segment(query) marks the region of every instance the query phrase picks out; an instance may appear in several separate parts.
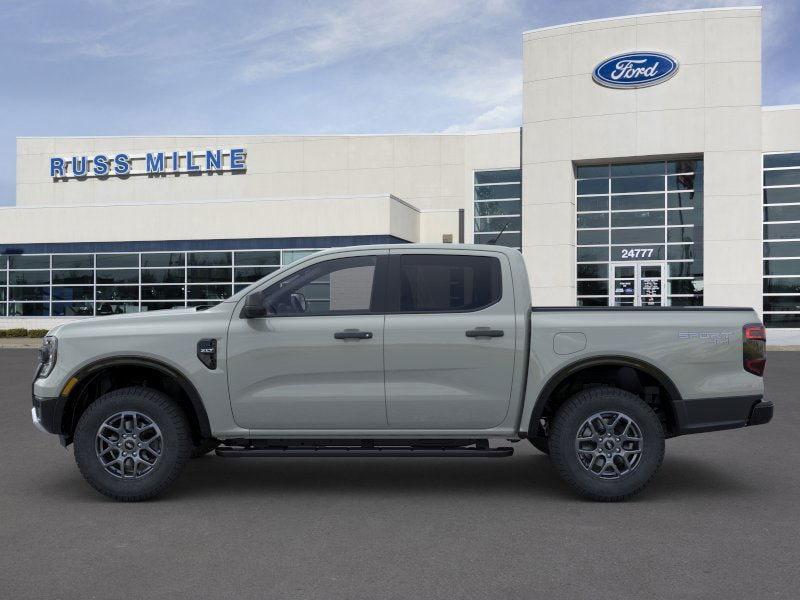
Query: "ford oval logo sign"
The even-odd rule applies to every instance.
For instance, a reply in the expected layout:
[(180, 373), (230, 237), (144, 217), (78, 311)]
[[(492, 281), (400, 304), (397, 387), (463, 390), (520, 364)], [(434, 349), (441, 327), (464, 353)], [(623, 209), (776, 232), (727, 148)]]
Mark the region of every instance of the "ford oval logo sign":
[(664, 81), (676, 74), (679, 65), (675, 59), (663, 53), (647, 52), (633, 52), (619, 55), (610, 58), (601, 63), (594, 69), (593, 78), (598, 84), (612, 88), (639, 88), (655, 85)]

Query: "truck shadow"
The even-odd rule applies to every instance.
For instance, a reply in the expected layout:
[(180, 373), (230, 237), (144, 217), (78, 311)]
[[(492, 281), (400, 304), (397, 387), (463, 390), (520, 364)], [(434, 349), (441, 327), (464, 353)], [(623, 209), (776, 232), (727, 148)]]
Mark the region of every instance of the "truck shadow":
[[(354, 494), (402, 495), (409, 494), (437, 496), (455, 494), (460, 496), (503, 497), (517, 496), (533, 499), (577, 499), (574, 493), (562, 482), (546, 456), (536, 454), (519, 456), (509, 459), (312, 459), (227, 459), (211, 456), (193, 461), (165, 497), (170, 500), (193, 496), (208, 498), (235, 495), (277, 495), (284, 499), (287, 495)], [(705, 461), (676, 457), (666, 460), (650, 487), (634, 501), (657, 501), (670, 497), (713, 498), (754, 492), (756, 488), (734, 470), (717, 468)]]

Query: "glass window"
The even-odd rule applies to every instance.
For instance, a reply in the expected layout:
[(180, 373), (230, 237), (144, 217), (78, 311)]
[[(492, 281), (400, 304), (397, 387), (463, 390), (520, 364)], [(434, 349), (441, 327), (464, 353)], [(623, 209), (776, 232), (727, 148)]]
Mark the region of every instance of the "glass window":
[(225, 285), (192, 285), (188, 286), (188, 298), (194, 300), (204, 300), (209, 299), (224, 300), (232, 295), (232, 284), (227, 284)]
[(667, 229), (667, 239), (668, 243), (692, 242), (694, 239), (694, 227), (671, 227)]
[(272, 265), (280, 265), (280, 251), (240, 251), (235, 252), (234, 261), (237, 266), (249, 266)]
[(645, 226), (664, 225), (665, 212), (662, 209), (657, 211), (646, 211), (624, 212), (618, 212), (612, 213), (611, 221), (612, 227), (636, 227)]
[(144, 267), (154, 268), (163, 267), (181, 267), (185, 265), (185, 254), (181, 252), (177, 252), (175, 253), (143, 253), (141, 256), (141, 266)]
[(505, 185), (477, 186), (475, 188), (475, 200), (513, 199), (521, 198), (521, 184), (507, 184)]
[(641, 192), (664, 191), (664, 177), (658, 176), (645, 176), (643, 177), (611, 178), (611, 193), (634, 193)]
[(577, 228), (595, 228), (608, 227), (608, 221), (609, 219), (607, 211), (602, 213), (579, 214), (577, 217)]
[(595, 281), (577, 281), (577, 293), (580, 295), (608, 295), (609, 289), (608, 280), (599, 280)]
[(800, 239), (800, 223), (783, 223), (779, 224), (767, 224), (763, 226), (764, 232), (763, 230), (764, 239)]
[(800, 153), (784, 153), (780, 154), (769, 154), (764, 156), (764, 168), (787, 167), (800, 166)]
[(580, 298), (580, 296), (577, 300), (577, 306), (582, 307), (589, 307), (608, 306), (608, 297), (584, 298)]
[(676, 244), (667, 246), (667, 260), (682, 260), (694, 258), (693, 244)]
[(578, 262), (595, 262), (600, 261), (607, 262), (609, 259), (609, 251), (608, 247), (577, 247), (577, 258)]
[(50, 255), (11, 255), (9, 258), (9, 269), (50, 269)]
[(52, 289), (52, 296), (54, 301), (61, 300), (65, 301), (76, 300), (82, 300), (91, 301), (93, 298), (93, 286), (54, 286)]
[(226, 282), (231, 282), (232, 276), (232, 272), (231, 268), (188, 268), (188, 283), (203, 283)]
[(0, 285), (5, 285), (7, 280), (6, 275), (7, 275), (5, 270), (1, 270), (3, 271), (0, 271)]
[(509, 182), (517, 182), (521, 181), (521, 170), (515, 169), (509, 169), (505, 170), (485, 171), (479, 171), (475, 172), (475, 184), (487, 184)]
[(609, 206), (608, 197), (604, 196), (605, 197), (591, 197), (577, 198), (577, 209), (579, 212), (586, 211), (607, 211)]
[(794, 314), (763, 314), (764, 322), (767, 327), (784, 328), (800, 328), (800, 313)]
[(316, 263), (290, 275), (266, 289), (262, 294), (262, 300), (270, 315), (283, 316), (310, 316), (323, 314), (340, 313), (345, 314), (371, 311), (374, 276), (377, 260), (375, 256), (357, 256), (330, 260)]
[(601, 244), (606, 245), (608, 244), (608, 230), (579, 230), (577, 233), (577, 243), (584, 245), (597, 245)]
[(399, 310), (403, 312), (429, 312), (472, 311), (484, 308), (498, 301), (501, 296), (501, 269), (499, 260), (492, 256), (414, 255), (409, 254), (400, 256), (399, 267)]
[(591, 179), (589, 180), (577, 180), (577, 191), (578, 195), (604, 194), (608, 194), (608, 179)]
[(8, 304), (8, 316), (49, 316), (49, 303), (23, 302), (16, 302)]
[(800, 221), (800, 203), (799, 205), (789, 206), (768, 206), (764, 207), (764, 217), (765, 221)]
[(653, 243), (663, 242), (665, 234), (663, 228), (653, 228), (649, 229), (611, 229), (611, 244), (617, 244)]
[[(504, 201), (475, 202), (474, 207), (476, 217), (485, 216), (492, 216), (508, 214), (521, 214), (521, 200), (506, 200)], [(237, 260), (237, 265), (239, 264)]]
[(113, 270), (96, 270), (96, 280), (97, 284), (104, 284), (139, 283), (139, 273), (138, 269), (117, 269)]
[(702, 189), (701, 178), (697, 177), (693, 174), (685, 174), (681, 175), (671, 175), (667, 177), (667, 190), (687, 190)]
[(764, 260), (764, 275), (796, 275), (800, 276), (800, 258), (792, 260)]
[(794, 241), (787, 242), (764, 242), (764, 257), (796, 257), (800, 258), (800, 242)]
[(59, 268), (64, 269), (83, 269), (88, 268), (90, 269), (94, 267), (94, 257), (90, 254), (74, 254), (58, 255), (56, 254), (52, 256), (52, 268), (55, 269)]
[(185, 283), (185, 272), (183, 268), (159, 268), (157, 269), (142, 269), (141, 273), (142, 283)]
[(664, 175), (665, 171), (665, 163), (661, 161), (657, 162), (622, 164), (611, 164), (611, 177), (645, 175)]
[(255, 282), (278, 269), (276, 267), (237, 267), (234, 271), (234, 278), (235, 282)]
[(663, 194), (636, 194), (638, 195), (620, 196), (611, 196), (611, 206), (612, 210), (636, 210), (659, 209), (664, 208), (664, 198)]
[(765, 204), (800, 203), (800, 186), (796, 187), (768, 189), (764, 189), (763, 194)]
[(168, 300), (183, 300), (185, 296), (185, 290), (183, 285), (142, 285), (141, 290), (141, 299), (143, 302), (153, 300), (153, 301)]
[(481, 232), (521, 231), (521, 217), (504, 216), (502, 217), (480, 217), (474, 219), (474, 230), (476, 233)]
[(800, 277), (781, 277), (779, 278), (765, 278), (763, 282), (763, 292), (768, 293), (800, 294)]
[(50, 296), (50, 287), (9, 287), (9, 299), (13, 301), (33, 301), (48, 300)]
[(609, 178), (609, 166), (605, 164), (603, 165), (585, 165), (576, 167), (576, 179), (591, 178)]
[(671, 296), (669, 301), (671, 306), (703, 306), (703, 295), (693, 295), (691, 296), (683, 296), (677, 297)]
[(98, 286), (96, 289), (96, 298), (98, 301), (103, 300), (138, 300), (139, 296), (138, 286)]
[(103, 301), (96, 303), (96, 307), (97, 315), (101, 316), (104, 315), (123, 314), (139, 312), (139, 308), (138, 303), (134, 302), (114, 301)]
[(703, 193), (698, 191), (694, 191), (692, 192), (671, 192), (667, 194), (667, 204), (668, 208), (693, 208), (698, 209), (702, 207), (703, 201)]
[(92, 302), (52, 302), (52, 316), (92, 316), (94, 313), (94, 306)]
[(702, 213), (697, 210), (669, 210), (667, 213), (667, 225), (702, 225), (702, 223), (697, 220), (702, 218)]
[(608, 278), (608, 265), (604, 264), (579, 264), (577, 267), (577, 277), (589, 279), (594, 278)]
[(284, 250), (282, 255), (283, 259), (282, 265), (286, 265), (290, 264), (317, 252), (319, 250)]
[(96, 254), (96, 268), (118, 268), (131, 267), (135, 268), (139, 266), (139, 259), (138, 254), (128, 254), (118, 253), (114, 254)]
[(494, 243), (497, 245), (505, 246), (515, 248), (521, 248), (521, 234), (517, 232), (510, 232), (506, 231), (498, 237), (498, 233), (476, 233), (474, 236), (474, 240), (476, 244), (481, 244)]
[(192, 252), (188, 254), (188, 266), (227, 266), (231, 265), (231, 252)]
[(702, 291), (704, 284), (702, 280), (678, 279), (670, 279), (668, 282), (668, 289), (670, 294), (695, 294)]
[(764, 186), (790, 185), (800, 185), (800, 169), (793, 169), (789, 170), (764, 171)]
[(50, 284), (50, 271), (11, 271), (9, 274), (9, 283), (12, 285), (35, 285)]
[(703, 160), (679, 160), (677, 161), (670, 161), (666, 163), (666, 169), (668, 174), (703, 172)]
[(52, 282), (54, 285), (61, 284), (90, 284), (94, 283), (94, 271), (72, 270), (55, 271), (55, 269), (52, 273)]
[(764, 311), (795, 311), (800, 312), (800, 295), (796, 296), (764, 296)]

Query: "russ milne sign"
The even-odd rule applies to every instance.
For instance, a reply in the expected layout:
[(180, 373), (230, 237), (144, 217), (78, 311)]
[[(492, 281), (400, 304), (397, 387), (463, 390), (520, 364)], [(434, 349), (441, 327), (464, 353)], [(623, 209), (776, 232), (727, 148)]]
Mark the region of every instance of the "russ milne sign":
[(57, 179), (74, 179), (116, 177), (123, 177), (133, 175), (153, 175), (234, 172), (244, 172), (246, 168), (246, 148), (232, 148), (228, 150), (219, 149), (196, 151), (151, 152), (141, 155), (130, 155), (126, 153), (107, 154), (97, 154), (92, 156), (50, 157), (50, 177)]
[(633, 52), (619, 55), (609, 58), (595, 67), (592, 77), (595, 82), (603, 86), (613, 88), (640, 88), (655, 85), (663, 82), (675, 75), (678, 69), (678, 62), (673, 58), (665, 54), (652, 52)]

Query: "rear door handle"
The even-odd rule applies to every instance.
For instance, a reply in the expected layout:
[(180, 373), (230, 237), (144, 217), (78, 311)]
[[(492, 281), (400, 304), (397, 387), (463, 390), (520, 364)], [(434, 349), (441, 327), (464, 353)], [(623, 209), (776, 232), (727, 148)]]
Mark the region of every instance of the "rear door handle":
[(498, 330), (486, 328), (475, 328), (477, 329), (467, 330), (465, 335), (472, 338), (483, 337), (501, 337), (505, 334), (503, 330)]
[(334, 332), (334, 339), (370, 339), (374, 336), (372, 332), (353, 330), (344, 330), (346, 331)]

